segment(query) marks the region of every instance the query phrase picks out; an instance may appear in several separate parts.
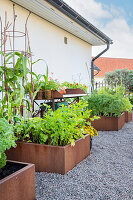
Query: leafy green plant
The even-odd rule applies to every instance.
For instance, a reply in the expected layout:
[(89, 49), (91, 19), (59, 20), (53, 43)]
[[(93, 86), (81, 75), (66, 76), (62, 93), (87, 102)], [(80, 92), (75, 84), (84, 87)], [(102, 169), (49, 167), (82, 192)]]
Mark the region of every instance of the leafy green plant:
[(123, 111), (126, 111), (131, 112), (132, 110), (132, 105), (128, 97), (124, 97), (123, 99), (122, 97), (123, 105)]
[[(46, 74), (44, 75), (40, 75), (42, 74), (37, 75), (37, 74), (33, 72), (32, 74), (34, 75), (33, 82), (33, 88), (34, 92), (33, 90), (34, 96), (33, 94), (33, 98), (34, 100), (36, 96), (40, 89), (41, 90), (59, 90), (60, 88), (60, 84), (57, 79), (53, 79), (52, 77), (49, 77), (48, 68), (48, 66), (46, 66)], [(31, 89), (32, 87), (30, 82), (29, 81), (25, 87), (26, 89), (26, 93), (29, 93), (30, 94), (32, 90)]]
[[(1, 109), (0, 116), (3, 117), (4, 117), (10, 121), (18, 114), (19, 115), (21, 115), (20, 108), (22, 106), (24, 106), (23, 101), (23, 100), (28, 101), (25, 97), (24, 87), (23, 86), (27, 80), (27, 76), (30, 71), (27, 66), (28, 66), (29, 60), (23, 53), (17, 52), (12, 52), (4, 54), (5, 53), (1, 52), (0, 53), (4, 58), (5, 56), (5, 61), (3, 66), (0, 66), (0, 77), (1, 75), (1, 78), (4, 73), (4, 78), (2, 86), (0, 87), (0, 91), (3, 92), (3, 100), (2, 98), (0, 107)], [(14, 64), (14, 68), (13, 69), (13, 64), (12, 62), (14, 56), (16, 61)], [(0, 79), (1, 82), (3, 80), (1, 79)]]
[(80, 102), (76, 104), (72, 104), (69, 108), (65, 106), (61, 106), (63, 107), (53, 112), (50, 108), (47, 113), (46, 112), (43, 119), (37, 118), (30, 119), (24, 120), (22, 119), (19, 124), (16, 124), (14, 128), (15, 135), (21, 140), (30, 142), (34, 142), (42, 144), (42, 143), (50, 145), (63, 146), (67, 144), (71, 143), (71, 145), (74, 145), (76, 140), (80, 138), (84, 138), (86, 133), (90, 134), (92, 136), (97, 135), (97, 131), (92, 127), (91, 128), (90, 122), (86, 122), (87, 119), (94, 120), (94, 118), (90, 118), (90, 112), (87, 107), (87, 104), (80, 101)]
[(11, 146), (16, 147), (15, 140), (14, 132), (13, 129), (13, 125), (9, 124), (7, 120), (3, 118), (0, 118), (0, 168), (4, 167), (6, 164), (6, 156), (5, 152), (6, 150), (11, 148)]
[(88, 107), (91, 111), (92, 109), (92, 115), (101, 116), (118, 116), (122, 114), (124, 106), (124, 103), (121, 98), (118, 97), (120, 96), (104, 93), (106, 94), (91, 94), (88, 98)]
[(98, 90), (97, 94), (102, 95), (100, 94), (112, 95), (119, 99), (121, 102), (122, 100), (123, 107), (123, 111), (131, 111), (132, 109), (132, 105), (129, 99), (130, 97), (129, 95), (129, 97), (125, 95), (125, 91), (122, 85), (122, 84), (119, 86), (115, 85), (117, 86), (114, 88), (108, 88), (102, 87), (102, 88)]

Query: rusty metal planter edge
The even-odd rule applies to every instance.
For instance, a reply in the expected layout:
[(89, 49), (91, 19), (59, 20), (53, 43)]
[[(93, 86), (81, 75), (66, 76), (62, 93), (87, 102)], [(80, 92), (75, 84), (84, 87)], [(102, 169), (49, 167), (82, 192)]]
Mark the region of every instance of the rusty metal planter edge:
[(11, 162), (18, 163), (26, 165), (21, 169), (4, 178), (1, 180), (0, 181), (0, 199), (3, 200), (25, 200), (23, 199), (30, 200), (34, 200), (36, 199), (35, 194), (35, 168), (34, 164), (22, 163), (10, 160), (7, 161)]
[(21, 142), (17, 142), (17, 146), (16, 148), (12, 148), (6, 152), (8, 159), (10, 159), (18, 161), (26, 162), (35, 164), (35, 170), (38, 172), (51, 172), (55, 173), (64, 174), (66, 173), (90, 154), (90, 135), (85, 135), (85, 139), (79, 138), (81, 139), (76, 140), (74, 148), (69, 144), (65, 146), (56, 146), (41, 144), (31, 143)]
[(128, 122), (132, 121), (132, 112), (125, 111), (125, 122)]
[(117, 131), (119, 130), (124, 126), (125, 122), (125, 112), (123, 112), (121, 116), (117, 117), (111, 117), (105, 116), (101, 116), (100, 119), (95, 120), (91, 122), (91, 124), (96, 130), (101, 131)]

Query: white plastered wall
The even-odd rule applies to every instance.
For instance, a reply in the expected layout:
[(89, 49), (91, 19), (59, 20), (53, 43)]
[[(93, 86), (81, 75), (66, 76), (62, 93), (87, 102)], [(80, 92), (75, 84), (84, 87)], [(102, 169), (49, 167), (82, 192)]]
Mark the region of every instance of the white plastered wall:
[[(49, 72), (54, 72), (54, 77), (59, 79), (61, 81), (75, 81), (87, 84), (89, 87), (90, 83), (90, 70), (88, 75), (86, 64), (87, 63), (89, 70), (91, 63), (91, 56), (92, 46), (89, 44), (56, 26), (37, 16), (31, 13), (28, 22), (28, 31), (30, 40), (30, 44), (33, 55), (33, 61), (34, 61), (40, 58), (44, 60), (37, 63), (33, 66), (34, 71), (37, 73), (45, 74), (46, 65), (45, 62), (47, 63), (49, 68)], [(29, 12), (25, 9), (15, 4), (15, 10), (17, 17), (15, 29), (24, 32), (25, 28), (25, 22)], [(7, 11), (7, 17), (8, 21), (13, 22), (13, 3), (8, 0), (0, 0), (0, 15), (2, 19), (4, 26), (5, 11)], [(24, 38), (16, 38), (15, 41), (15, 49), (20, 49), (24, 50)], [(64, 44), (64, 37), (67, 37), (68, 44)]]

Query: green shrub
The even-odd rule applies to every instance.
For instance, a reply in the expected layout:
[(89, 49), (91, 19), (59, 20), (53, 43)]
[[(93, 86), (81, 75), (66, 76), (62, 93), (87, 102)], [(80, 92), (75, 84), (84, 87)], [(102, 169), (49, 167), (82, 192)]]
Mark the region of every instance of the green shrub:
[(133, 91), (133, 70), (123, 69), (118, 69), (116, 70), (112, 71), (114, 72), (109, 72), (105, 73), (105, 80), (108, 84), (110, 86), (115, 86), (117, 83), (117, 85), (121, 85), (121, 82), (123, 86), (131, 91)]
[(124, 103), (119, 96), (105, 93), (106, 94), (93, 94), (88, 97), (88, 107), (91, 111), (92, 109), (92, 115), (101, 116), (117, 116), (121, 115), (123, 111)]
[(132, 109), (132, 105), (130, 101), (129, 96), (128, 98), (125, 94), (125, 91), (122, 85), (119, 86), (115, 88), (109, 88), (105, 87), (107, 88), (104, 87), (100, 88), (97, 93), (99, 95), (104, 95), (108, 96), (109, 95), (111, 99), (113, 95), (114, 100), (115, 99), (119, 99), (119, 101), (121, 101), (123, 105), (123, 111), (131, 111)]
[(124, 97), (126, 98), (122, 98), (123, 104), (124, 104), (123, 107), (123, 111), (128, 111), (129, 113), (132, 109), (132, 105), (128, 97)]
[(10, 124), (9, 124), (7, 120), (3, 118), (0, 118), (0, 168), (4, 167), (6, 164), (6, 157), (5, 153), (6, 149), (10, 149), (12, 145), (14, 147), (16, 146), (15, 142), (15, 138), (13, 128), (14, 127)]
[[(90, 122), (86, 122), (90, 115), (90, 112), (87, 107), (87, 104), (80, 101), (80, 102), (76, 104), (72, 104), (69, 108), (63, 105), (62, 108), (58, 109), (53, 112), (50, 108), (48, 111), (45, 115), (43, 119), (38, 118), (34, 118), (25, 120), (21, 120), (20, 124), (16, 124), (14, 128), (15, 134), (18, 138), (19, 139), (25, 141), (51, 145), (62, 146), (71, 143), (71, 145), (74, 145), (76, 140), (80, 138), (84, 138), (86, 133), (90, 134), (92, 136), (97, 135), (97, 131), (92, 127), (91, 128)], [(93, 118), (90, 119), (93, 120)]]

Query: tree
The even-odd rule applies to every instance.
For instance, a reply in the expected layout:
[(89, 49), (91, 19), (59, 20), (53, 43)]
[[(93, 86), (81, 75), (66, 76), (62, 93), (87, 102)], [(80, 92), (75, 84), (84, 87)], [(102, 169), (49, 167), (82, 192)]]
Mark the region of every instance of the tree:
[(109, 72), (105, 73), (105, 81), (109, 84), (107, 85), (114, 87), (112, 86), (120, 85), (121, 85), (122, 82), (122, 84), (125, 88), (131, 90), (129, 91), (133, 91), (133, 70), (123, 69), (118, 69), (112, 72)]

